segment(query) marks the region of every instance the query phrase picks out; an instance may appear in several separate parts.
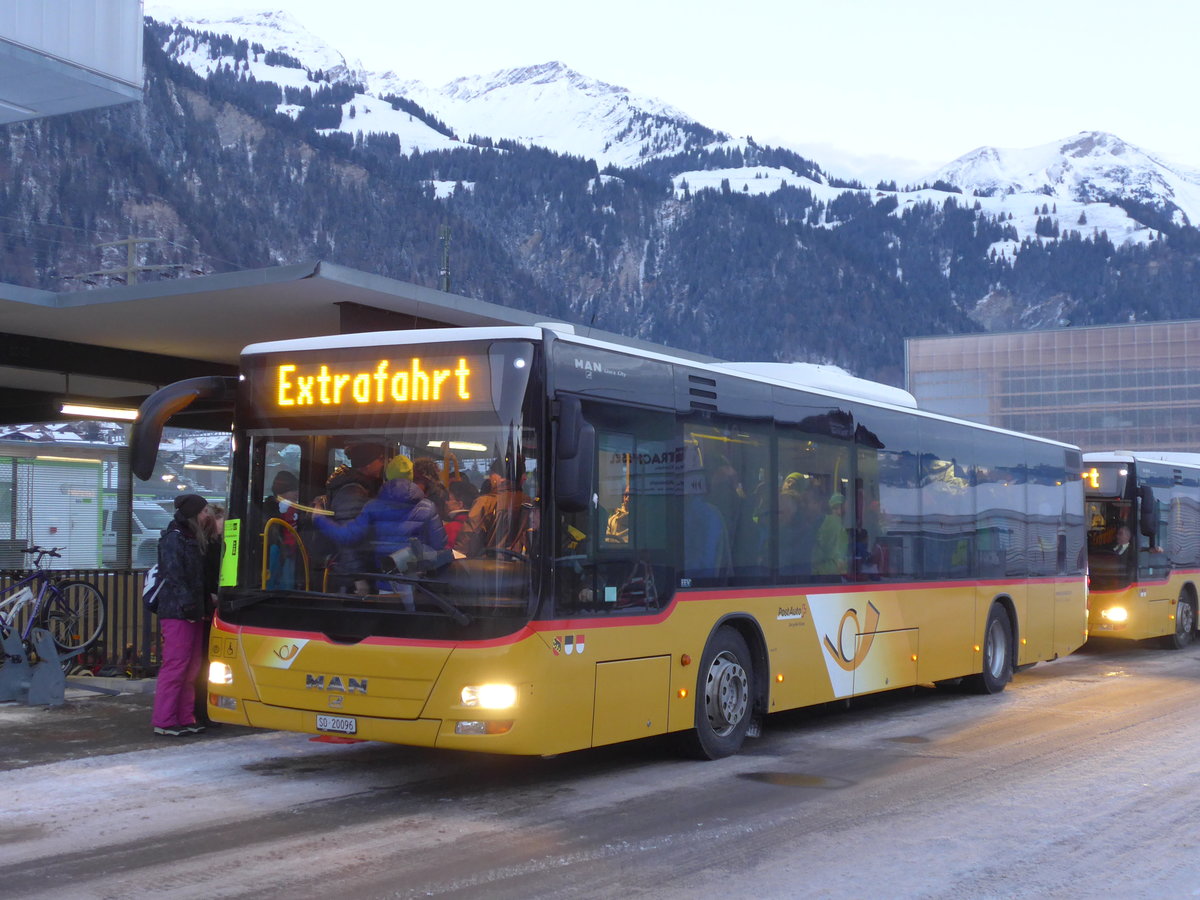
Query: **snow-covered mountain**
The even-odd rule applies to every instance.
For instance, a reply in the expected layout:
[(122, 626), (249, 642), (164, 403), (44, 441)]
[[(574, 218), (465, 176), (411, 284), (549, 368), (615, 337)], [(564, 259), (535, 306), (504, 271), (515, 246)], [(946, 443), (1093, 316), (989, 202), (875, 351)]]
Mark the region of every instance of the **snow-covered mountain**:
[(978, 148), (943, 167), (929, 178), (957, 186), (965, 192), (990, 197), (1018, 194), (1037, 195), (1076, 204), (1105, 203), (1119, 197), (1171, 212), (1177, 224), (1200, 224), (1200, 175), (1172, 164), (1105, 132), (1081, 132), (1053, 143), (1026, 149)]
[[(345, 81), (366, 82), (367, 75), (360, 62), (350, 61), (340, 52), (306, 29), (283, 9), (266, 8), (242, 13), (207, 11), (204, 3), (182, 4), (145, 0), (144, 13), (159, 22), (176, 24), (193, 31), (228, 35), (300, 59), (310, 71), (322, 71), (330, 81)], [(229, 60), (180, 56), (182, 60), (204, 75), (219, 63), (224, 64)]]
[[(339, 84), (343, 89), (339, 122), (318, 130), (356, 135), (395, 134), (404, 153), (461, 148), (476, 137), (482, 145), (507, 140), (594, 160), (601, 166), (633, 167), (688, 150), (746, 150), (750, 143), (701, 124), (664, 102), (590, 78), (557, 61), (461, 78), (437, 87), (393, 72), (371, 74), (280, 10), (221, 16), (156, 0), (146, 0), (147, 15), (195, 32), (222, 35), (286, 55), (286, 60), (256, 51), (240, 61), (206, 38), (172, 39), (165, 48), (172, 57), (205, 76), (225, 67), (296, 92)], [(1017, 236), (992, 247), (1000, 256), (1015, 256), (1026, 238), (1046, 242), (1071, 229), (1086, 237), (1104, 231), (1115, 244), (1144, 243), (1157, 238), (1157, 231), (1115, 201), (1132, 201), (1168, 214), (1178, 224), (1200, 223), (1200, 176), (1102, 132), (1086, 132), (1024, 151), (978, 148), (930, 175), (926, 182), (937, 189), (895, 190), (835, 187), (817, 166), (805, 173), (747, 163), (742, 169), (714, 168), (676, 173), (674, 181), (678, 195), (728, 184), (731, 190), (749, 194), (771, 194), (785, 185), (805, 187), (825, 204), (849, 190), (878, 200), (895, 197), (898, 216), (914, 204), (972, 197), (986, 213), (1010, 223)], [(295, 118), (305, 109), (285, 96), (277, 111)], [(449, 194), (454, 184), (433, 183), (439, 197)], [(1052, 216), (1053, 230), (1039, 222)], [(962, 193), (938, 190), (948, 184)]]
[(660, 101), (635, 95), (625, 88), (590, 79), (557, 60), (543, 64), (457, 79), (440, 87), (430, 87), (415, 80), (401, 80), (394, 72), (370, 79), (371, 92), (379, 96), (393, 94), (409, 98), (445, 122), (452, 123), (460, 135), (471, 134), (549, 147), (557, 151), (596, 160), (602, 165), (635, 166), (651, 158), (673, 154), (696, 147), (716, 145), (728, 140)]
[[(343, 104), (342, 122), (336, 129), (350, 134), (397, 133), (403, 152), (424, 151), (462, 147), (462, 139), (477, 136), (494, 140), (510, 140), (623, 167), (701, 147), (739, 145), (658, 100), (638, 96), (627, 89), (591, 79), (558, 61), (462, 78), (436, 88), (392, 72), (372, 74), (311, 33), (284, 11), (215, 15), (152, 1), (146, 4), (147, 16), (197, 32), (224, 35), (288, 55), (304, 64), (301, 69), (254, 54), (240, 70), (258, 80), (300, 89), (326, 83), (357, 84), (365, 89)], [(202, 40), (175, 44), (165, 48), (176, 59), (203, 75), (236, 63)], [(452, 131), (452, 138), (386, 101), (384, 97), (402, 97), (417, 104)], [(300, 108), (294, 104), (281, 103), (278, 111), (296, 117)]]

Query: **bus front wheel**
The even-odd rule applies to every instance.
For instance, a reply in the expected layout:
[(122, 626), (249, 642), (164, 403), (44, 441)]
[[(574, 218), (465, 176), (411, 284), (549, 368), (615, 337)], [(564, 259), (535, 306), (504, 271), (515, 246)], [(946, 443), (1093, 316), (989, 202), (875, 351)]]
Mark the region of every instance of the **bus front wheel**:
[(1012, 638), (1012, 630), (1008, 615), (999, 604), (993, 604), (989, 612), (982, 642), (982, 671), (978, 674), (970, 676), (963, 681), (974, 692), (984, 694), (1000, 693), (1011, 679), (1013, 667)]
[(1175, 632), (1163, 639), (1167, 649), (1182, 649), (1192, 644), (1195, 637), (1196, 623), (1196, 609), (1186, 590), (1181, 593), (1176, 606), (1175, 627)]
[(683, 749), (688, 755), (701, 759), (717, 759), (737, 753), (744, 741), (753, 716), (753, 665), (746, 641), (737, 630), (722, 626), (711, 638), (702, 657), (696, 692), (696, 723), (694, 729), (682, 735)]

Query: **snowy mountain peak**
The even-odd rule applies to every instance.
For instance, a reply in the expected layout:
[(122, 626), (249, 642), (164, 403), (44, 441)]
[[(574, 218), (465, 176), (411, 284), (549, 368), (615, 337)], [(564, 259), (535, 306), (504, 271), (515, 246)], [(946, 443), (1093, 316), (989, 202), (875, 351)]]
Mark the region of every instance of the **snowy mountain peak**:
[(1088, 202), (1133, 201), (1171, 213), (1179, 221), (1200, 222), (1200, 178), (1151, 155), (1110, 133), (1088, 130), (1039, 147), (1021, 149), (977, 148), (934, 173), (930, 180), (943, 181), (980, 196), (1002, 196), (1021, 193), (1038, 194), (1069, 201)]
[(393, 73), (370, 78), (370, 88), (378, 96), (397, 95), (412, 100), (437, 118), (450, 124), (460, 136), (473, 134), (533, 144), (619, 166), (637, 165), (651, 158), (725, 140), (724, 136), (703, 127), (680, 111), (652, 98), (636, 96), (625, 88), (589, 78), (560, 61), (459, 78), (438, 88), (430, 87), (418, 81), (401, 80)]
[(632, 111), (690, 122), (690, 118), (680, 111), (652, 98), (635, 96), (628, 89), (587, 77), (559, 60), (545, 63), (497, 71), (492, 73), (460, 77), (437, 89), (431, 89), (418, 81), (399, 81), (393, 72), (373, 79), (372, 86), (377, 92), (407, 95), (434, 92), (462, 104), (488, 97), (495, 103), (497, 96), (529, 96), (541, 99), (551, 95), (565, 98), (574, 97), (577, 102), (593, 103), (622, 104)]
[(225, 35), (297, 58), (311, 71), (323, 71), (330, 82), (364, 82), (367, 76), (360, 62), (347, 60), (343, 54), (306, 29), (284, 9), (265, 8), (247, 12), (244, 4), (239, 7), (222, 9), (218, 4), (207, 4), (201, 12), (194, 8), (153, 0), (145, 0), (144, 11), (146, 15), (160, 22), (176, 25), (195, 32)]
[(1091, 156), (1096, 157), (1107, 155), (1121, 157), (1127, 154), (1140, 153), (1137, 149), (1126, 143), (1116, 136), (1107, 132), (1097, 131), (1087, 131), (1066, 139), (1061, 145), (1061, 151), (1064, 156), (1070, 156), (1079, 158)]

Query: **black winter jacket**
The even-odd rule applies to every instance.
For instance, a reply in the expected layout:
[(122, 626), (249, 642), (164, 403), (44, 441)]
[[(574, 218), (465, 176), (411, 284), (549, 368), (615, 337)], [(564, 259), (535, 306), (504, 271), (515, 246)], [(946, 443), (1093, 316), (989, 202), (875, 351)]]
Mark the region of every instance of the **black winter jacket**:
[(163, 532), (158, 545), (158, 565), (159, 577), (164, 581), (156, 614), (161, 618), (198, 620), (204, 617), (207, 611), (206, 560), (195, 537), (187, 523), (175, 520)]

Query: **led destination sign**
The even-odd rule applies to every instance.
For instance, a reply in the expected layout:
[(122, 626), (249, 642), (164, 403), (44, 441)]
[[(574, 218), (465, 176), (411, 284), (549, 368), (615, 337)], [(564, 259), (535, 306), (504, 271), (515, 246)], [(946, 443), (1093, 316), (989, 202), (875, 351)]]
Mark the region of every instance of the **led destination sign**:
[(419, 356), (403, 357), (336, 358), (334, 353), (311, 359), (274, 358), (259, 365), (253, 388), (260, 409), (270, 414), (355, 413), (387, 412), (402, 408), (427, 411), (435, 409), (478, 409), (491, 407), (490, 372), (487, 357), (476, 355), (429, 358)]

